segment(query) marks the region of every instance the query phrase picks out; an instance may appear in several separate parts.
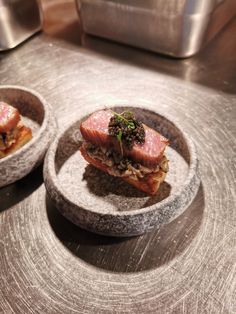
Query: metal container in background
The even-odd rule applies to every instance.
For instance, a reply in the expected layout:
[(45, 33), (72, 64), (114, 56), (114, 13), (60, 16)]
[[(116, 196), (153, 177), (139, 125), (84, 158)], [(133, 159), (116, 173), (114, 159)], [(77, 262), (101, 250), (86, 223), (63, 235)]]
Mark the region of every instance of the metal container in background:
[(0, 51), (10, 49), (16, 46), (22, 42), (41, 29), (41, 13), (38, 0), (0, 0)]
[(90, 34), (99, 36), (135, 46), (158, 52), (176, 57), (189, 57), (196, 53), (217, 34), (222, 27), (236, 14), (236, 0), (76, 0), (77, 6), (84, 31)]

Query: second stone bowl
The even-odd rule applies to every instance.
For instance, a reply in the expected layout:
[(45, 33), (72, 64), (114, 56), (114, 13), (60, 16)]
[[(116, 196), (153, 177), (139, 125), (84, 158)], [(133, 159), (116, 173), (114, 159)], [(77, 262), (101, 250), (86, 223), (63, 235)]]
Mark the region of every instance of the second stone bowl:
[(33, 135), (32, 139), (22, 147), (13, 153), (1, 159), (0, 160), (0, 188), (18, 180), (25, 176), (41, 163), (49, 146), (55, 135), (57, 124), (52, 111), (51, 107), (41, 95), (31, 89), (19, 86), (12, 86), (8, 85), (0, 87), (0, 100), (9, 104), (17, 108), (21, 116), (21, 119), (24, 125), (31, 128)]
[[(166, 151), (170, 169), (165, 180), (161, 185), (158, 193), (154, 196), (149, 196), (137, 190), (118, 178), (110, 176), (96, 169), (85, 162), (79, 151), (79, 144), (82, 139), (79, 129), (80, 123), (92, 113), (91, 108), (83, 108), (76, 120), (66, 130), (61, 132), (49, 148), (44, 165), (44, 180), (46, 188), (51, 199), (57, 208), (64, 216), (75, 224), (89, 231), (104, 235), (122, 237), (142, 234), (169, 222), (182, 213), (190, 204), (196, 195), (200, 182), (198, 171), (198, 160), (194, 144), (191, 139), (166, 117), (157, 113), (153, 107), (129, 106), (113, 106), (112, 110), (122, 111), (127, 110), (134, 112), (135, 116), (149, 126), (156, 130), (169, 139), (170, 145)], [(105, 109), (100, 106), (94, 106), (92, 110)]]

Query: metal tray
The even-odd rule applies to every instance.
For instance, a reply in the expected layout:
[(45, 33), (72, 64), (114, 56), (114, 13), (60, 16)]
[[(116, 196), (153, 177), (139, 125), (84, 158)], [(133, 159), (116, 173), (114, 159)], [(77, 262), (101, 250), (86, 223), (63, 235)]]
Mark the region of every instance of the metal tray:
[(219, 32), (219, 31), (236, 13), (236, 0), (181, 0), (175, 1), (169, 0), (76, 0), (77, 6), (84, 31), (88, 33), (157, 52), (177, 57), (189, 57), (196, 53)]

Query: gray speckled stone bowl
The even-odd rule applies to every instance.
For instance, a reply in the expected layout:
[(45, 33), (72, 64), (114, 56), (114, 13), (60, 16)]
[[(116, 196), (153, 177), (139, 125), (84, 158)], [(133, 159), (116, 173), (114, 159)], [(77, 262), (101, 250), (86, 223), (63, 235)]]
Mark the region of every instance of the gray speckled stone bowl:
[(0, 159), (0, 187), (10, 184), (20, 179), (26, 175), (42, 161), (51, 142), (54, 137), (57, 125), (50, 106), (40, 95), (32, 90), (23, 87), (13, 86), (0, 86), (0, 101), (3, 101), (17, 108), (21, 115), (21, 119), (24, 124), (32, 129), (33, 137), (30, 141), (18, 150), (4, 158)]
[(111, 236), (135, 236), (149, 231), (171, 221), (187, 208), (195, 196), (200, 183), (198, 172), (198, 160), (193, 142), (170, 120), (147, 107), (127, 106), (114, 107), (119, 110), (130, 110), (146, 124), (158, 131), (170, 140), (170, 146), (166, 149), (166, 154), (169, 160), (170, 169), (164, 182), (155, 196), (150, 197), (119, 179), (108, 175), (87, 164), (78, 150), (81, 139), (79, 125), (91, 112), (102, 108), (95, 105), (92, 110), (88, 107), (81, 109), (77, 121), (58, 136), (49, 148), (44, 165), (44, 181), (50, 197), (60, 212), (72, 222), (87, 230), (100, 234)]

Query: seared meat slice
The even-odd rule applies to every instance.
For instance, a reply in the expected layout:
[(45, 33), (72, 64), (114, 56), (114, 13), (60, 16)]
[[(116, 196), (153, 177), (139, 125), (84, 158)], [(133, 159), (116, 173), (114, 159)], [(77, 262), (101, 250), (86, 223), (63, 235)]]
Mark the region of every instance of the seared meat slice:
[[(124, 148), (124, 156), (127, 156), (140, 163), (149, 167), (156, 167), (162, 158), (165, 149), (168, 144), (168, 140), (156, 131), (152, 129), (145, 125), (143, 125), (145, 130), (145, 140), (144, 144), (137, 144), (136, 142), (131, 150)], [(108, 129), (109, 121), (113, 115), (112, 111), (108, 110), (102, 110), (94, 113), (85, 121), (80, 125), (80, 130), (84, 139), (88, 142), (98, 146), (108, 147), (112, 147), (119, 152), (119, 144), (116, 139), (116, 138), (109, 136)]]
[(20, 120), (20, 115), (17, 109), (3, 102), (0, 102), (0, 133), (6, 133), (10, 131), (15, 128)]
[(6, 157), (8, 155), (18, 149), (25, 144), (32, 138), (32, 134), (31, 129), (23, 125), (20, 120), (20, 115), (17, 109), (3, 102), (0, 102), (0, 158)]

